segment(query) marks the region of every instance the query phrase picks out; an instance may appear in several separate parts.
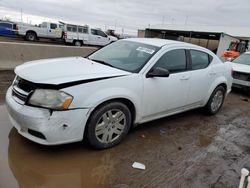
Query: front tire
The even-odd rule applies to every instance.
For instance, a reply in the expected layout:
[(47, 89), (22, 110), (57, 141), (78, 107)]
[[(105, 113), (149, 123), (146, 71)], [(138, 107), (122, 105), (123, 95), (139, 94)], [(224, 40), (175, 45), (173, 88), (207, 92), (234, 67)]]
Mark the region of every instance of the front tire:
[(220, 86), (218, 86), (213, 92), (211, 95), (207, 104), (205, 107), (205, 109), (208, 115), (213, 115), (217, 113), (220, 109), (222, 106), (224, 102), (225, 96), (225, 92), (226, 92), (224, 87)]
[(120, 102), (110, 102), (112, 103), (107, 103), (101, 106), (94, 111), (91, 116), (88, 124), (87, 131), (87, 135), (88, 141), (93, 148), (100, 149), (109, 148), (114, 146), (118, 144), (124, 139), (128, 132), (130, 128), (132, 120), (130, 111), (126, 105)]

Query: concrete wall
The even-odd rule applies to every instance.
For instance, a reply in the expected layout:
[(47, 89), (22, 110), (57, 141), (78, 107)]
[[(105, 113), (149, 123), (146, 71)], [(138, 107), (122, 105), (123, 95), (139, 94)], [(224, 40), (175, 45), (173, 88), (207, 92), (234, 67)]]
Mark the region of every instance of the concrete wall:
[(42, 59), (51, 58), (61, 57), (76, 56), (85, 56), (98, 49), (95, 47), (74, 47), (70, 46), (50, 45), (37, 44), (23, 43), (18, 43), (0, 42), (0, 69), (4, 70), (5, 69), (14, 69), (16, 66), (21, 64), (27, 61)]

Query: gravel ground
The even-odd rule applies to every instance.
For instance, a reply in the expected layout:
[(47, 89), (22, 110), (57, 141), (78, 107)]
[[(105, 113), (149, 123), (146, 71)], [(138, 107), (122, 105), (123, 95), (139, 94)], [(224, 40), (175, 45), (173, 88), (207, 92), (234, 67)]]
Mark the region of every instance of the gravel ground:
[[(45, 187), (61, 188), (66, 187), (87, 187), (136, 188), (140, 187), (159, 188), (234, 188), (238, 186), (241, 167), (250, 168), (250, 95), (239, 91), (234, 91), (228, 96), (222, 109), (216, 116), (205, 116), (201, 110), (194, 110), (184, 113), (144, 124), (139, 126), (131, 131), (123, 143), (111, 149), (98, 151), (90, 149), (88, 145), (84, 143), (76, 143), (60, 146), (52, 146), (54, 147), (42, 146), (31, 142), (19, 135), (9, 122), (3, 98), (7, 87), (11, 82), (14, 76), (13, 71), (0, 71), (0, 89), (1, 93), (0, 98), (1, 103), (0, 110), (0, 187), (7, 188), (11, 188), (20, 187), (24, 188)], [(130, 166), (136, 161), (146, 165), (146, 170), (140, 170), (134, 169)]]
[(0, 103), (1, 105), (4, 101), (4, 98), (7, 90), (8, 88), (11, 84), (14, 78), (15, 77), (14, 72), (13, 70), (0, 70)]

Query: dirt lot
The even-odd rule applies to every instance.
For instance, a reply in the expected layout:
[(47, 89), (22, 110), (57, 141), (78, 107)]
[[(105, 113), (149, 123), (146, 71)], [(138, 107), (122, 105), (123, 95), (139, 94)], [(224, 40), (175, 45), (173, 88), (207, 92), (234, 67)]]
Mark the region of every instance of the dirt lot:
[(7, 89), (12, 82), (14, 78), (14, 71), (8, 70), (0, 70), (0, 103), (1, 105), (4, 101), (5, 96)]
[[(19, 135), (11, 125), (8, 119), (6, 110), (3, 104), (3, 97), (7, 86), (13, 78), (13, 74), (6, 72), (0, 72), (0, 83), (1, 99), (2, 105), (0, 105), (0, 188), (11, 188), (20, 187), (24, 188), (45, 187), (62, 188), (70, 187), (74, 188), (87, 187), (136, 188), (140, 187), (155, 188), (177, 188), (181, 187), (190, 188), (234, 188), (238, 186), (241, 167), (250, 168), (250, 100), (249, 95), (244, 94), (239, 91), (231, 93), (226, 100), (223, 108), (216, 116), (205, 116), (201, 110), (194, 110), (189, 112), (155, 121), (142, 125), (132, 130), (123, 143), (116, 147), (108, 150), (96, 151), (89, 148), (87, 144), (77, 143), (61, 146), (51, 147), (41, 146), (31, 142)], [(134, 161), (140, 162), (146, 165), (146, 170), (138, 170), (131, 167)]]

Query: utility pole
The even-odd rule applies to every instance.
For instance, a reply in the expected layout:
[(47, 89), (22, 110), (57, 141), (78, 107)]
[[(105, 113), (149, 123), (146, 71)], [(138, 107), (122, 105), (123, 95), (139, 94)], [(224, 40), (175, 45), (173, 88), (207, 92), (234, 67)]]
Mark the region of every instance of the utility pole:
[(175, 18), (172, 18), (172, 26), (174, 24)]
[(188, 15), (186, 15), (185, 24), (186, 26), (188, 22)]
[(21, 7), (21, 22), (23, 22), (23, 12)]
[(164, 25), (165, 21), (165, 16), (163, 16), (162, 19), (162, 25)]
[(115, 18), (115, 32), (116, 30), (117, 24), (117, 20)]

